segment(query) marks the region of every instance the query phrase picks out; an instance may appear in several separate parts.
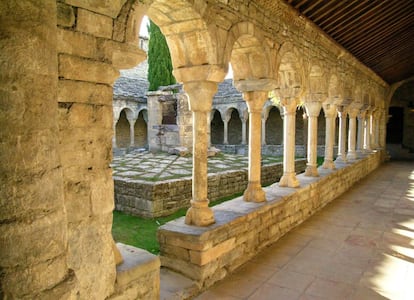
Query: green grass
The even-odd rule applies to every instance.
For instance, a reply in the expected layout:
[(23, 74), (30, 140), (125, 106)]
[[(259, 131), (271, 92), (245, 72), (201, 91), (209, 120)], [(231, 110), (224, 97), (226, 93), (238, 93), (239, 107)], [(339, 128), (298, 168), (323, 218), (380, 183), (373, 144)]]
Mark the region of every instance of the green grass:
[(181, 209), (170, 216), (150, 219), (146, 219), (139, 217), (128, 215), (122, 212), (114, 211), (113, 216), (113, 222), (112, 233), (115, 241), (141, 248), (146, 250), (154, 254), (159, 254), (159, 245), (156, 236), (156, 232), (158, 227), (170, 221), (185, 215), (186, 209)]
[[(159, 244), (156, 237), (156, 232), (159, 226), (177, 218), (184, 216), (187, 210), (186, 208), (182, 208), (170, 216), (148, 219), (140, 217), (128, 215), (118, 211), (114, 211), (113, 216), (113, 222), (112, 233), (115, 241), (141, 248), (146, 250), (154, 254), (159, 254)], [(231, 196), (224, 197), (215, 201), (210, 202), (210, 206), (214, 206), (221, 203), (235, 198), (242, 195), (242, 193), (238, 193)]]

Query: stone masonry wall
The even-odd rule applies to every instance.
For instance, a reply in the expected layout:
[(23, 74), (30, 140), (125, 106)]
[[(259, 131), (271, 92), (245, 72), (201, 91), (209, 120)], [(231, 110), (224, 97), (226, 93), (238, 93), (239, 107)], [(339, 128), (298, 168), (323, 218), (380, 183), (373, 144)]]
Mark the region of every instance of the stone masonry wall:
[(204, 228), (195, 227), (184, 224), (184, 218), (174, 220), (160, 227), (158, 231), (158, 239), (160, 243), (162, 265), (181, 273), (198, 282), (203, 289), (207, 288), (250, 259), (266, 246), (276, 241), (286, 233), (304, 221), (317, 211), (349, 189), (354, 184), (379, 166), (381, 162), (381, 152), (376, 152), (356, 161), (352, 164), (339, 165), (337, 170), (330, 171), (319, 168), (320, 178), (298, 176), (302, 186), (296, 189), (279, 188), (277, 184), (264, 188), (268, 201), (261, 204), (245, 202), (240, 197), (213, 207), (216, 223)]
[[(189, 206), (192, 193), (192, 182), (191, 178), (183, 179), (176, 179), (153, 183), (140, 180), (120, 180), (115, 178), (115, 209), (121, 211), (134, 215), (148, 217), (157, 217), (171, 214), (181, 208)], [(239, 171), (230, 171), (209, 175), (208, 180), (208, 196), (210, 201), (212, 201), (244, 191), (247, 185), (247, 168)], [(278, 181), (282, 175), (283, 171), (281, 162), (276, 164), (268, 165), (262, 167), (262, 182), (264, 186)], [(298, 173), (304, 172), (307, 162), (303, 159), (296, 160), (295, 168)]]

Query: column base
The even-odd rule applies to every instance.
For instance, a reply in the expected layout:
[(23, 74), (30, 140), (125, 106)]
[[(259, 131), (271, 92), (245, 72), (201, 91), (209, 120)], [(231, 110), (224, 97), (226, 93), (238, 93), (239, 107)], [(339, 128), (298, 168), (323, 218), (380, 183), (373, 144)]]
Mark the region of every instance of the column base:
[(310, 165), (308, 164), (306, 168), (305, 173), (304, 175), (308, 177), (319, 177), (319, 174), (317, 169), (317, 165)]
[(324, 160), (323, 164), (322, 165), (323, 168), (325, 169), (329, 169), (333, 170), (336, 169), (335, 162), (334, 164), (333, 160)]
[(357, 155), (356, 152), (348, 152), (347, 156), (347, 160), (349, 161), (353, 161), (357, 159)]
[(341, 155), (337, 157), (335, 161), (337, 163), (343, 163), (343, 164), (347, 163), (347, 160), (345, 155)]
[(243, 196), (243, 200), (247, 202), (254, 202), (256, 203), (265, 202), (266, 200), (265, 192), (263, 190), (260, 184), (256, 183), (249, 183), (247, 188), (244, 192)]
[(185, 218), (185, 223), (188, 225), (193, 225), (203, 227), (208, 226), (215, 223), (214, 214), (212, 210), (208, 206), (204, 207), (199, 207), (191, 206), (187, 211)]
[(285, 172), (281, 178), (279, 182), (279, 186), (282, 187), (290, 187), (295, 188), (300, 186), (300, 183), (296, 177), (296, 173), (292, 172)]

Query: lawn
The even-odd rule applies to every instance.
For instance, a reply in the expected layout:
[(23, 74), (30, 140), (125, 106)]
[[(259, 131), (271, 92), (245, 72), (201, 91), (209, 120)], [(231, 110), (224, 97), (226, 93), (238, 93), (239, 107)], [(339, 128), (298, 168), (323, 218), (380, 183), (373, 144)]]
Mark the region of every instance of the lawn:
[[(159, 245), (156, 236), (156, 232), (158, 227), (170, 221), (185, 215), (187, 209), (183, 208), (169, 216), (149, 219), (128, 215), (122, 212), (114, 211), (112, 233), (115, 241), (141, 248), (146, 250), (154, 254), (159, 254)], [(210, 207), (242, 195), (242, 192), (237, 194), (222, 198), (218, 200), (211, 202)], [(323, 163), (323, 157), (318, 157), (318, 166)]]
[[(141, 248), (146, 250), (154, 254), (159, 254), (159, 245), (156, 236), (156, 232), (158, 227), (170, 221), (185, 215), (187, 208), (182, 208), (170, 216), (148, 219), (140, 217), (128, 215), (118, 211), (114, 211), (113, 216), (113, 222), (112, 233), (115, 241)], [(210, 203), (210, 207), (242, 195), (242, 193), (237, 194), (219, 199)]]

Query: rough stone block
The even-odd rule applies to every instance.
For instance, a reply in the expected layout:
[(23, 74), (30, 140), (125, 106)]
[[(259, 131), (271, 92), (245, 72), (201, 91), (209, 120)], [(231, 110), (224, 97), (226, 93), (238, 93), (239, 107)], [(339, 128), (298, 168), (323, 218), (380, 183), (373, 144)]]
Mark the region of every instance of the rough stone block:
[(201, 266), (206, 264), (213, 260), (230, 251), (234, 248), (236, 239), (233, 237), (207, 250), (203, 251), (198, 251), (190, 250), (190, 259), (191, 263), (196, 264)]
[(58, 102), (81, 103), (90, 103), (110, 106), (112, 105), (113, 91), (112, 87), (108, 85), (80, 81), (66, 80), (59, 80), (58, 85)]
[(110, 39), (112, 37), (113, 19), (110, 17), (99, 14), (83, 9), (78, 9), (77, 16), (77, 30), (91, 34), (98, 37), (102, 37)]
[(75, 23), (75, 16), (73, 7), (70, 6), (66, 4), (59, 2), (57, 2), (57, 24), (61, 26), (68, 27), (72, 27)]
[(97, 59), (97, 42), (95, 37), (85, 34), (81, 32), (75, 31), (59, 28), (57, 36), (58, 39), (57, 48), (58, 53), (64, 53), (69, 54), (75, 56)]
[(112, 85), (119, 75), (119, 72), (110, 65), (102, 62), (92, 61), (85, 59), (64, 54), (60, 54), (59, 57), (59, 76), (65, 79), (70, 79), (74, 80), (101, 83)]
[(66, 3), (74, 6), (84, 8), (90, 11), (93, 11), (110, 17), (113, 18), (117, 17), (123, 5), (125, 4), (126, 0), (65, 0)]

